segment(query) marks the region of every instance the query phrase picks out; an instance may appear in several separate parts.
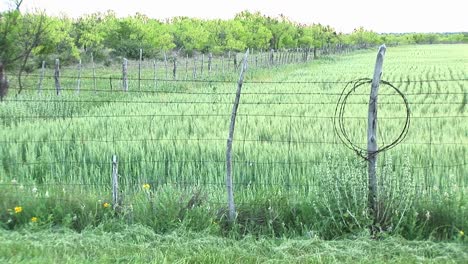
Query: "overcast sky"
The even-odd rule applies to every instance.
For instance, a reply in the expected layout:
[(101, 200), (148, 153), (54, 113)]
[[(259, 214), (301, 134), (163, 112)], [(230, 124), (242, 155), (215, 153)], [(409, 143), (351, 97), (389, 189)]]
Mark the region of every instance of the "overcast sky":
[[(202, 18), (217, 18), (228, 19), (233, 17), (237, 13), (244, 10), (257, 11), (270, 16), (285, 15), (294, 21), (307, 24), (318, 23), (330, 25), (339, 31), (347, 33), (360, 26), (382, 33), (389, 32), (455, 32), (468, 31), (468, 0), (446, 0), (442, 1), (426, 0), (390, 0), (386, 1), (366, 0), (322, 0), (316, 1), (294, 0), (165, 0), (161, 1), (153, 0), (24, 0), (22, 10), (42, 9), (51, 15), (65, 15), (75, 17), (85, 14), (100, 11), (114, 10), (118, 16), (134, 15), (137, 11), (153, 18), (162, 19), (178, 16), (186, 16)], [(7, 10), (9, 0), (0, 0), (0, 10)]]

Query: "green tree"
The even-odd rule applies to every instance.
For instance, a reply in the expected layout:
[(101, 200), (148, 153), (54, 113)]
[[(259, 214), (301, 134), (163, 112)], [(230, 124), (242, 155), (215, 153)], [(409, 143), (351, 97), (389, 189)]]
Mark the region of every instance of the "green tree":
[(186, 52), (191, 53), (196, 50), (201, 51), (207, 47), (208, 41), (208, 37), (209, 33), (203, 25), (203, 21), (199, 19), (194, 18), (182, 17), (177, 17), (172, 20), (172, 33), (174, 41), (175, 47)]
[(245, 45), (250, 48), (261, 49), (266, 49), (270, 46), (270, 41), (273, 37), (272, 33), (268, 27), (268, 19), (259, 12), (253, 13), (248, 12), (250, 11), (244, 11), (238, 14), (237, 14), (234, 20), (236, 21), (240, 21), (245, 29), (244, 33), (246, 34), (245, 41)]

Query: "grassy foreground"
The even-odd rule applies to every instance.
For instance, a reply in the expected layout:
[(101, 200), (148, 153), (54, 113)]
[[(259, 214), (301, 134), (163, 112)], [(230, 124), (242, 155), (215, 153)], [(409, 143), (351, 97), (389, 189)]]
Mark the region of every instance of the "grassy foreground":
[(379, 240), (369, 240), (363, 236), (350, 240), (325, 241), (313, 238), (301, 237), (294, 239), (278, 239), (246, 237), (240, 240), (225, 238), (204, 233), (195, 233), (178, 230), (168, 234), (160, 235), (145, 227), (138, 225), (122, 226), (119, 231), (108, 231), (106, 226), (101, 226), (78, 233), (68, 229), (52, 229), (36, 231), (25, 229), (18, 231), (7, 231), (0, 228), (0, 263), (7, 263), (262, 263), (266, 262), (271, 263), (466, 263), (468, 259), (468, 244), (461, 242), (409, 241), (395, 237)]

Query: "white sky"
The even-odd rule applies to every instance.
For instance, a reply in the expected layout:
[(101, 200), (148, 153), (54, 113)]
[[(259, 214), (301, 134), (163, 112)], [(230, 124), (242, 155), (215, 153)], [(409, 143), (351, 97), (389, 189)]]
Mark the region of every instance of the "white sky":
[[(322, 0), (316, 1), (292, 0), (157, 0), (23, 0), (22, 11), (37, 9), (45, 10), (50, 15), (65, 15), (73, 17), (77, 17), (83, 14), (101, 11), (114, 10), (118, 16), (134, 15), (137, 11), (153, 18), (162, 19), (178, 16), (186, 16), (202, 18), (232, 18), (237, 13), (244, 10), (259, 11), (263, 14), (273, 16), (283, 14), (294, 21), (307, 24), (316, 23), (328, 24), (339, 31), (347, 33), (360, 26), (382, 33), (387, 32), (455, 32), (468, 31), (468, 0), (390, 0), (386, 1), (358, 0)], [(0, 0), (0, 10), (6, 10), (9, 0)]]

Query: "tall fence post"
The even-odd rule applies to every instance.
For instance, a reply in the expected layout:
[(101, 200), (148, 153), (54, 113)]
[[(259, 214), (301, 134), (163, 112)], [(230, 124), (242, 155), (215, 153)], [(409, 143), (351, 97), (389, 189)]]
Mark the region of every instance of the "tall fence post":
[(193, 55), (193, 77), (191, 78), (196, 79), (197, 79), (197, 56), (195, 55)]
[(128, 90), (128, 61), (125, 57), (123, 60), (122, 73), (122, 85), (123, 91), (127, 92)]
[(185, 80), (189, 79), (188, 78), (188, 70), (189, 58), (188, 54), (186, 54), (185, 67)]
[(154, 85), (154, 89), (158, 88), (157, 87), (157, 65), (156, 60), (153, 60), (153, 71)]
[(273, 66), (274, 62), (274, 49), (271, 49), (270, 52), (270, 57), (269, 61), (270, 67)]
[(202, 53), (201, 61), (200, 74), (201, 78), (203, 78), (203, 74), (204, 62), (204, 53)]
[(164, 56), (165, 72), (165, 78), (167, 81), (168, 77), (168, 69), (167, 56), (166, 52), (164, 52)]
[(222, 67), (222, 73), (224, 76), (225, 70), (225, 65), (224, 67), (225, 63), (225, 56), (223, 53), (222, 59), (222, 63), (221, 61)]
[(93, 53), (91, 53), (91, 60), (92, 66), (93, 80), (93, 84), (94, 92), (96, 92), (97, 87), (96, 80), (96, 76), (95, 65)]
[(43, 85), (42, 85), (45, 73), (45, 61), (42, 61), (41, 69), (41, 73), (38, 87), (38, 94), (41, 94), (42, 93)]
[(120, 201), (119, 200), (119, 193), (118, 174), (118, 165), (117, 156), (115, 155), (113, 155), (112, 160), (112, 205), (114, 210), (118, 209)]
[(142, 49), (140, 49), (139, 51), (139, 55), (138, 72), (138, 88), (140, 92), (141, 90), (141, 75), (142, 53)]
[(236, 97), (233, 105), (230, 124), (228, 137), (227, 141), (226, 162), (226, 183), (228, 203), (228, 218), (231, 223), (235, 220), (236, 216), (236, 212), (235, 208), (232, 175), (232, 149), (233, 141), (237, 111), (240, 102), (241, 90), (243, 82), (245, 72), (247, 69), (247, 60), (249, 52), (247, 49), (242, 64), (240, 75), (237, 87)]
[(212, 62), (213, 56), (211, 52), (209, 53), (208, 62), (208, 69), (209, 75), (211, 75), (212, 69)]
[(60, 78), (60, 63), (59, 59), (56, 59), (55, 62), (55, 67), (54, 76), (56, 92), (57, 95), (60, 95), (61, 91)]
[(377, 177), (376, 173), (377, 169), (377, 156), (378, 152), (377, 137), (377, 103), (379, 86), (382, 73), (384, 56), (386, 49), (386, 45), (381, 45), (379, 48), (376, 60), (372, 82), (369, 102), (368, 117), (367, 146), (368, 170), (368, 205), (373, 218), (373, 225), (371, 229), (372, 234), (376, 232), (375, 228), (379, 217), (379, 206), (377, 184)]
[(177, 55), (178, 54), (174, 53), (173, 58), (173, 80), (176, 80), (177, 64)]
[(2, 102), (4, 97), (6, 96), (8, 91), (9, 85), (7, 77), (4, 70), (4, 66), (0, 61), (0, 102)]
[(82, 62), (80, 58), (78, 65), (78, 71), (77, 84), (76, 93), (79, 93), (80, 92), (81, 82), (81, 78), (82, 66)]

